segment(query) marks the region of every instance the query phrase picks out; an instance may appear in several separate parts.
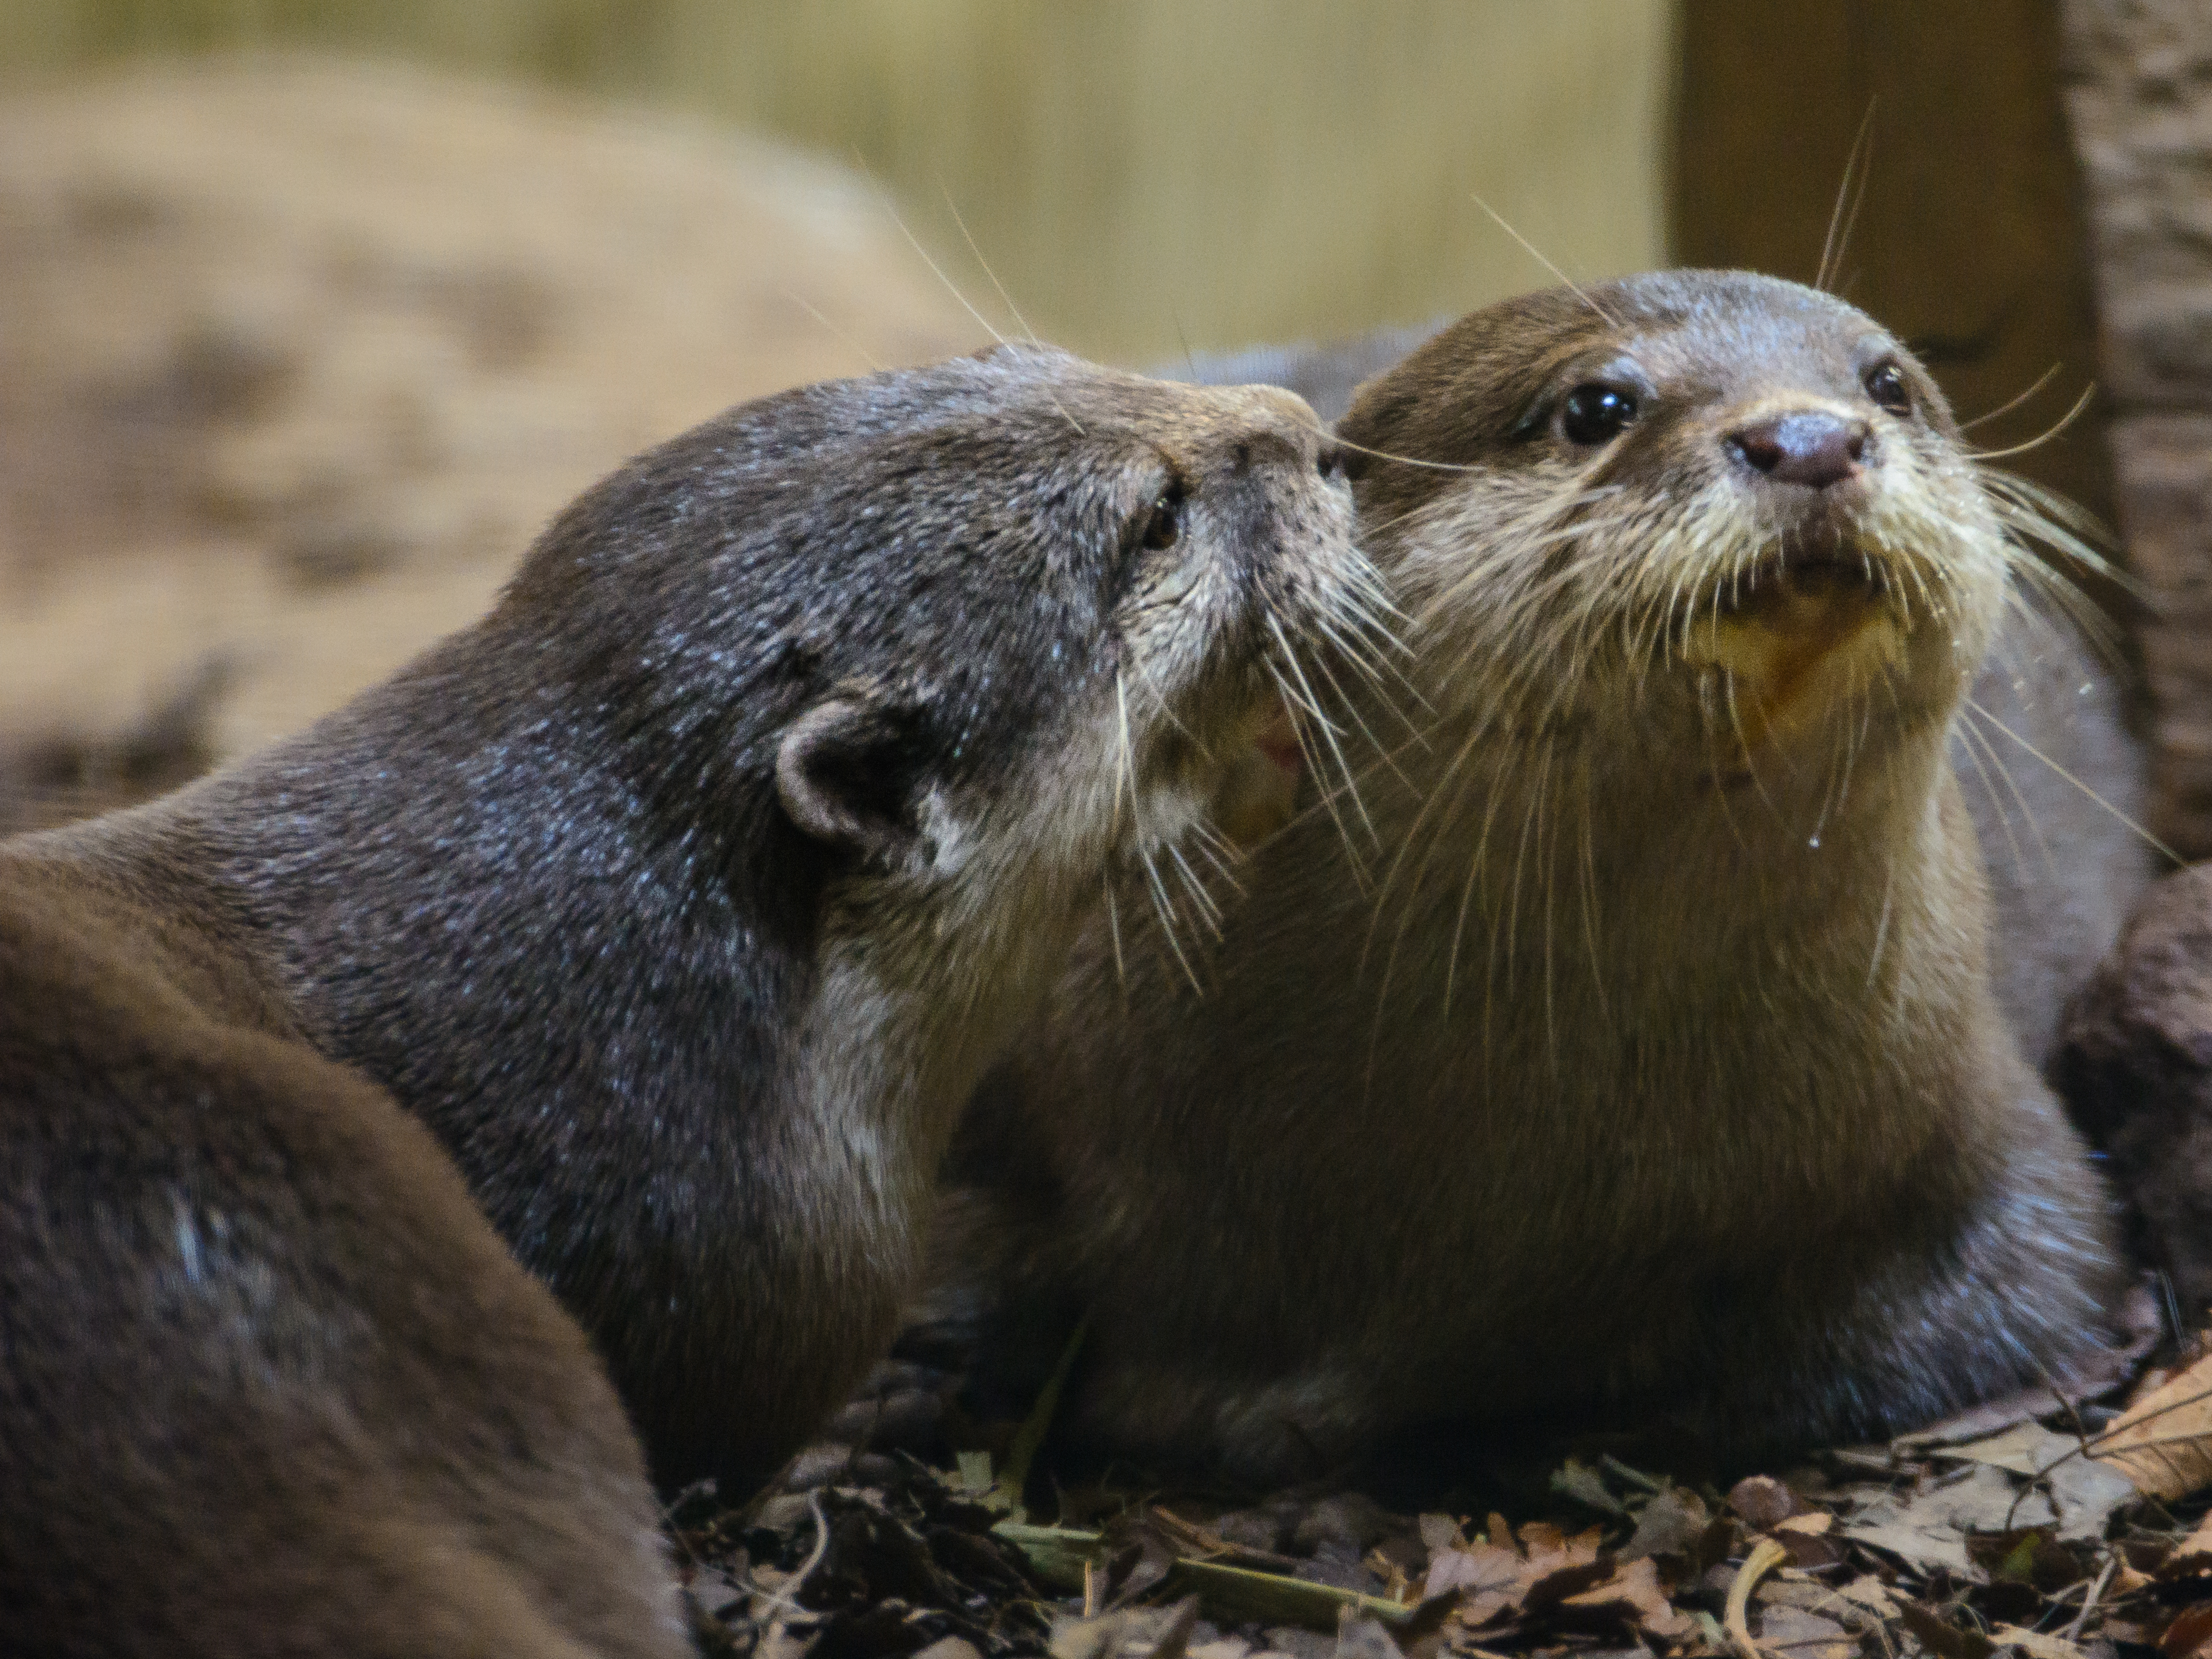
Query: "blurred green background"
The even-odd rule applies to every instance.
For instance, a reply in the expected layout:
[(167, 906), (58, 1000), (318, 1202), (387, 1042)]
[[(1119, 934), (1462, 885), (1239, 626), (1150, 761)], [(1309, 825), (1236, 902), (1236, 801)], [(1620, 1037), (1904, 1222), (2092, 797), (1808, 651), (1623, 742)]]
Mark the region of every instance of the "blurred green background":
[(118, 60), (252, 46), (383, 55), (711, 116), (866, 168), (966, 295), (1009, 331), (1006, 308), (969, 249), (953, 210), (1034, 328), (1079, 352), (1137, 363), (1247, 341), (1334, 337), (1380, 322), (1415, 322), (1549, 283), (1544, 269), (1476, 204), (1479, 195), (1571, 276), (1590, 278), (1662, 263), (1674, 6), (1665, 0), (5, 0), (0, 6), (0, 92)]

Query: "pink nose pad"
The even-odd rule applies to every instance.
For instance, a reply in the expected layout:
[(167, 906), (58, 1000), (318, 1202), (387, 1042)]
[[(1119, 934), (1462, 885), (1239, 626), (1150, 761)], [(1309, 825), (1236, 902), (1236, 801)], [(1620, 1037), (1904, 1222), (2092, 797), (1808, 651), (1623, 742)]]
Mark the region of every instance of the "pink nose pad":
[(1747, 465), (1771, 480), (1820, 489), (1849, 478), (1858, 470), (1868, 433), (1865, 424), (1823, 411), (1802, 410), (1781, 415), (1736, 429), (1725, 441)]

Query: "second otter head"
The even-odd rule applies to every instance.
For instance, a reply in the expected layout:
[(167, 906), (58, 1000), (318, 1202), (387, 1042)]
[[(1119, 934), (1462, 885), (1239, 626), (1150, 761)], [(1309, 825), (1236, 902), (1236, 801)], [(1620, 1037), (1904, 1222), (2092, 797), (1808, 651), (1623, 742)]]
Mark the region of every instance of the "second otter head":
[(1443, 669), (1429, 696), (1502, 738), (1627, 745), (1652, 766), (1717, 783), (1828, 788), (1827, 757), (1863, 742), (1920, 738), (1929, 754), (1996, 632), (2023, 503), (1992, 492), (1967, 455), (1939, 388), (1899, 342), (1853, 307), (1826, 294), (1747, 273), (1676, 272), (1524, 296), (1466, 317), (1364, 390), (1340, 430), (1357, 447), (1363, 515), (1416, 629), (1422, 659)]
[(929, 368), (807, 387), (739, 409), (653, 453), (583, 497), (543, 543), (508, 602), (561, 611), (601, 636), (588, 653), (599, 696), (655, 741), (657, 781), (687, 795), (677, 817), (721, 807), (753, 823), (755, 847), (797, 834), (807, 867), (858, 892), (893, 893), (899, 913), (1004, 911), (1012, 926), (1034, 919), (1034, 903), (1096, 895), (1102, 866), (1177, 836), (1204, 813), (1222, 772), (1278, 714), (1293, 642), (1371, 603), (1371, 575), (1352, 544), (1351, 491), (1335, 447), (1300, 399), (1269, 388), (1193, 389), (1115, 374), (1052, 350), (1008, 347)]

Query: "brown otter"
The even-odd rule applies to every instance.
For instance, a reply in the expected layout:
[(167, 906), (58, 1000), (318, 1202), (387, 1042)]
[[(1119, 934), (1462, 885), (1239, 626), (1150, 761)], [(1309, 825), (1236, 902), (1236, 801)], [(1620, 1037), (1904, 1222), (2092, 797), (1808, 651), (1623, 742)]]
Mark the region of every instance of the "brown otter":
[(490, 615), (296, 739), (152, 805), (0, 845), (0, 1131), (11, 1182), (0, 1224), (0, 1601), (10, 1626), (216, 1650), (351, 1650), (663, 1652), (675, 1645), (638, 1454), (581, 1335), (504, 1252), (412, 1114), (444, 1141), (493, 1223), (589, 1329), (665, 1481), (714, 1473), (738, 1491), (769, 1474), (885, 1344), (917, 1250), (914, 1220), (959, 1103), (1036, 994), (1115, 857), (1150, 854), (1201, 814), (1229, 760), (1274, 717), (1293, 638), (1358, 618), (1365, 593), (1342, 465), (1307, 410), (1285, 392), (1170, 387), (1012, 347), (927, 369), (802, 389), (740, 408), (649, 453), (588, 492), (552, 524)]
[[(1114, 1445), (1279, 1477), (1425, 1420), (1546, 1413), (1685, 1428), (1723, 1457), (1910, 1425), (1999, 1390), (2060, 1376), (2096, 1349), (2115, 1270), (2107, 1199), (2078, 1141), (2008, 1030), (1990, 983), (1987, 885), (1953, 758), (1954, 733), (2027, 772), (2003, 738), (1960, 715), (2017, 583), (2042, 585), (2020, 541), (2067, 534), (1969, 458), (1936, 386), (1893, 337), (1832, 296), (1746, 273), (1680, 272), (1518, 298), (1461, 319), (1363, 388), (1346, 420), (1367, 546), (1407, 615), (1421, 742), (1397, 732), (1360, 790), (1370, 842), (1309, 811), (1259, 850), (1214, 938), (1183, 947), (1206, 994), (1191, 994), (1181, 963), (1133, 953), (1124, 983), (1095, 941), (1065, 976), (1043, 1035), (981, 1094), (953, 1161), (951, 1267), (931, 1311), (996, 1320), (983, 1376), (1019, 1373), (1024, 1322), (1088, 1310), (1085, 1360), (1063, 1422)], [(2040, 689), (2049, 604), (2021, 603), (2009, 643), (2022, 697)], [(2045, 1043), (2058, 992), (2035, 981), (2021, 1003)], [(1357, 690), (1358, 725), (1389, 731), (1378, 694)]]

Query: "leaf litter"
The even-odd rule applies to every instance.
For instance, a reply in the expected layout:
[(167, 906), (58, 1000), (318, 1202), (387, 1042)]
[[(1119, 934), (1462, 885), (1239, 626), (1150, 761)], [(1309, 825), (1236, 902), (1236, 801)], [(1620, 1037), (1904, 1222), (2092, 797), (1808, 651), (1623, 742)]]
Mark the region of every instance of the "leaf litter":
[(1680, 1484), (1613, 1460), (1567, 1460), (1514, 1512), (1394, 1514), (1358, 1492), (1301, 1488), (1253, 1503), (1165, 1485), (1062, 1490), (1053, 1522), (1033, 1521), (1018, 1500), (1040, 1438), (1036, 1414), (1006, 1448), (1019, 1454), (998, 1482), (988, 1453), (967, 1451), (948, 1469), (901, 1454), (827, 1447), (799, 1461), (781, 1491), (736, 1510), (697, 1491), (677, 1503), (669, 1522), (704, 1653), (785, 1659), (1505, 1659), (1652, 1656), (1680, 1659), (2212, 1659), (2212, 1356), (2147, 1376), (2124, 1411), (2045, 1396), (1878, 1446), (1836, 1449), (1723, 1491)]

